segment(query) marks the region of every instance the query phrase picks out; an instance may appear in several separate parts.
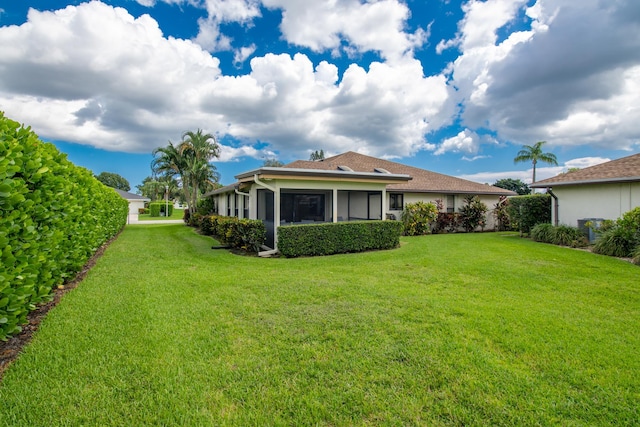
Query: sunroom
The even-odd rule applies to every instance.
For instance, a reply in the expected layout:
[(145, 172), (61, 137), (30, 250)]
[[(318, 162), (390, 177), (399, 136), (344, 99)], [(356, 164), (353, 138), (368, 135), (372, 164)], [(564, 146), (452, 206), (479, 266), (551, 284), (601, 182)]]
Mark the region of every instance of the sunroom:
[(386, 217), (387, 207), (386, 185), (405, 182), (411, 179), (410, 175), (388, 173), (387, 171), (373, 172), (355, 172), (351, 170), (322, 170), (264, 167), (237, 175), (235, 184), (217, 190), (207, 195), (214, 198), (217, 214), (263, 220), (267, 230), (267, 247), (272, 250), (277, 250), (277, 227), (286, 225), (363, 220), (380, 220)]

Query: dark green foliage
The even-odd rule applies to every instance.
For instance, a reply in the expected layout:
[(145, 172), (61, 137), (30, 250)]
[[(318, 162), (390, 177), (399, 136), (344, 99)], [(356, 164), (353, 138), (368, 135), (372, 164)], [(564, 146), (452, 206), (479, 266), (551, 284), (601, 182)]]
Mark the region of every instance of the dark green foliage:
[(510, 198), (507, 210), (512, 228), (520, 231), (521, 234), (528, 234), (533, 226), (540, 223), (551, 223), (551, 196), (547, 194), (536, 194), (529, 196), (518, 196)]
[(593, 248), (593, 253), (618, 257), (629, 257), (633, 256), (635, 250), (640, 245), (640, 241), (637, 230), (632, 229), (620, 226), (617, 226), (600, 234)]
[(278, 228), (278, 249), (285, 257), (311, 256), (328, 255), (341, 253), (360, 252), (369, 250), (390, 249), (398, 246), (403, 227), (402, 223), (398, 221), (355, 221), (353, 222), (311, 224), (288, 226), (282, 226)]
[[(171, 202), (167, 203), (168, 202), (163, 202), (157, 201), (159, 202), (153, 202), (149, 203), (149, 212), (151, 217), (158, 217), (162, 216), (169, 217), (173, 214), (173, 205)], [(168, 214), (164, 211), (168, 208)]]
[(464, 199), (464, 205), (459, 210), (459, 224), (464, 228), (466, 232), (471, 232), (475, 230), (479, 227), (483, 230), (486, 225), (486, 212), (488, 211), (488, 207), (481, 201), (477, 195), (467, 195)]
[(325, 154), (323, 150), (323, 149), (319, 150), (315, 150), (315, 151), (311, 153), (309, 160), (311, 161), (315, 161), (322, 160), (325, 158)]
[(35, 309), (36, 305), (50, 299), (51, 290), (76, 274), (96, 250), (125, 226), (128, 212), (128, 203), (111, 188), (107, 187), (95, 179), (90, 171), (74, 165), (51, 144), (41, 142), (34, 132), (7, 118), (0, 111), (0, 340), (19, 332), (26, 321), (28, 312)]
[(541, 223), (535, 225), (530, 232), (530, 237), (535, 241), (545, 243), (552, 243), (554, 232), (554, 226), (549, 223)]
[(639, 244), (634, 251), (632, 255), (632, 262), (636, 265), (640, 265), (640, 244)]
[(578, 228), (565, 225), (555, 226), (549, 223), (541, 223), (535, 225), (530, 232), (530, 236), (534, 241), (553, 244), (562, 246), (579, 247), (583, 247), (588, 246), (588, 241), (583, 231)]
[(210, 215), (214, 213), (215, 211), (215, 203), (213, 198), (211, 197), (204, 197), (198, 201), (197, 209), (196, 211), (202, 215)]
[(632, 257), (635, 264), (640, 264), (640, 207), (637, 207), (627, 212), (615, 222), (610, 221), (604, 222), (598, 232), (598, 238), (593, 248), (593, 252), (605, 255), (620, 257)]
[(437, 220), (438, 212), (436, 205), (432, 203), (428, 203), (419, 201), (421, 202), (407, 203), (402, 213), (401, 219), (404, 227), (404, 234), (408, 236), (425, 235), (431, 233), (431, 224)]
[(494, 206), (493, 214), (496, 222), (497, 230), (502, 231), (510, 230), (511, 229), (508, 212), (508, 207), (509, 201), (506, 196), (500, 196), (499, 201)]
[(280, 167), (284, 166), (284, 163), (280, 161), (276, 158), (266, 158), (263, 163), (263, 166), (266, 167)]
[(101, 182), (107, 186), (118, 189), (124, 191), (129, 191), (131, 187), (129, 183), (125, 178), (120, 175), (115, 173), (106, 172), (102, 172), (96, 176), (96, 179)]
[(623, 214), (622, 218), (617, 221), (620, 226), (626, 228), (640, 232), (640, 207), (637, 207)]
[(493, 185), (494, 186), (516, 192), (519, 195), (527, 195), (531, 193), (531, 190), (528, 185), (521, 180), (517, 179), (505, 178), (507, 179), (501, 179), (495, 182)]
[[(216, 215), (201, 216), (199, 220), (199, 225), (200, 229), (203, 234), (213, 236), (222, 243), (228, 245), (233, 248), (240, 249), (250, 252), (258, 252), (266, 240), (266, 229), (264, 223), (259, 220), (241, 219)], [(198, 212), (191, 217), (199, 215)]]
[(588, 245), (588, 241), (582, 230), (576, 227), (565, 225), (560, 225), (553, 228), (551, 243), (562, 246), (579, 247), (584, 247)]
[(454, 232), (458, 229), (459, 223), (459, 214), (455, 213), (439, 212), (436, 221), (434, 228), (434, 232), (439, 233), (450, 232)]

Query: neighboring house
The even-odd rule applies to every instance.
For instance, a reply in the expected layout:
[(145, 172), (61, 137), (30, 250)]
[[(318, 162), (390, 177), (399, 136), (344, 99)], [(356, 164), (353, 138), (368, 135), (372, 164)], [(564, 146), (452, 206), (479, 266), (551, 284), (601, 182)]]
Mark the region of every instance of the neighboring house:
[(150, 202), (149, 198), (114, 188), (115, 191), (123, 198), (128, 201), (129, 205), (128, 223), (136, 222), (138, 219), (139, 210), (144, 208), (146, 203)]
[[(263, 167), (236, 175), (238, 182), (206, 194), (214, 198), (217, 214), (263, 220), (267, 229), (267, 246), (276, 249), (277, 235), (277, 225), (383, 219), (390, 218), (399, 219), (405, 204), (418, 201), (435, 202), (439, 199), (443, 202), (443, 211), (454, 212), (462, 205), (463, 197), (469, 194), (477, 195), (491, 210), (502, 196), (511, 196), (517, 193), (492, 186), (473, 182), (352, 152), (346, 153), (318, 161), (296, 161), (282, 167)], [(493, 229), (493, 216), (489, 212), (487, 229)]]
[(626, 212), (640, 205), (640, 153), (568, 173), (564, 173), (551, 178), (534, 183), (529, 187), (536, 188), (546, 188), (554, 199), (552, 213), (554, 224), (564, 224), (578, 227), (578, 221), (593, 219), (607, 219), (614, 220), (622, 216)]

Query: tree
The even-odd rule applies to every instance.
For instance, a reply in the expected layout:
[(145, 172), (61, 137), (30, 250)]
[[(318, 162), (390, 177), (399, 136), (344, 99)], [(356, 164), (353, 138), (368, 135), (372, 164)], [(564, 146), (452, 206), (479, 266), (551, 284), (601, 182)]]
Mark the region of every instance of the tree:
[(519, 151), (514, 159), (514, 163), (525, 162), (531, 161), (533, 165), (533, 172), (532, 183), (536, 183), (536, 166), (539, 161), (558, 166), (557, 160), (555, 155), (551, 153), (542, 153), (542, 147), (547, 141), (538, 141), (532, 146), (524, 145), (522, 150)]
[(213, 135), (204, 133), (199, 128), (196, 132), (188, 131), (182, 135), (182, 141), (176, 146), (170, 140), (168, 146), (159, 148), (153, 151), (154, 159), (151, 166), (155, 174), (159, 174), (169, 177), (179, 177), (190, 214), (196, 213), (198, 197), (206, 190), (215, 186), (219, 179), (219, 175), (214, 165), (210, 164), (210, 160), (219, 156), (219, 147)]
[(319, 150), (315, 150), (315, 151), (311, 153), (309, 160), (312, 161), (323, 160), (325, 159), (325, 155), (323, 149)]
[(528, 185), (521, 180), (517, 179), (505, 178), (506, 179), (501, 179), (495, 182), (493, 185), (494, 186), (516, 192), (519, 195), (527, 195), (531, 193), (531, 190)]
[(266, 167), (280, 167), (284, 166), (284, 163), (280, 161), (276, 158), (266, 158), (263, 163), (263, 166)]
[(101, 182), (107, 186), (118, 189), (124, 191), (129, 191), (131, 187), (127, 179), (118, 174), (114, 173), (106, 172), (102, 172), (95, 177)]
[(149, 176), (143, 180), (141, 185), (136, 186), (138, 194), (147, 197), (153, 201), (162, 200), (165, 196), (166, 189), (168, 186), (169, 193), (168, 197), (171, 200), (179, 199), (182, 203), (186, 200), (182, 191), (179, 187), (179, 183), (174, 177), (161, 176), (156, 178)]

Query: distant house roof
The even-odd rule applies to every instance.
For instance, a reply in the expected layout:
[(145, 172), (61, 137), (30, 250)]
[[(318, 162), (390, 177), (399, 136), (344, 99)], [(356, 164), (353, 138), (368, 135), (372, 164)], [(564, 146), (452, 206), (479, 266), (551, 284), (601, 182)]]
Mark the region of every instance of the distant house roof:
[(121, 190), (114, 188), (114, 189), (120, 196), (126, 200), (131, 201), (150, 201), (150, 199), (140, 195), (135, 194)]
[(343, 171), (348, 168), (356, 172), (378, 174), (408, 175), (412, 178), (410, 181), (393, 183), (387, 186), (387, 191), (457, 194), (480, 194), (512, 196), (517, 194), (515, 192), (486, 184), (482, 184), (410, 166), (349, 151), (323, 160), (313, 161), (298, 160), (283, 166), (283, 168)]
[(530, 187), (541, 188), (558, 186), (597, 183), (630, 182), (640, 182), (640, 153), (629, 156), (572, 172), (561, 174), (551, 178), (540, 181), (530, 185)]

